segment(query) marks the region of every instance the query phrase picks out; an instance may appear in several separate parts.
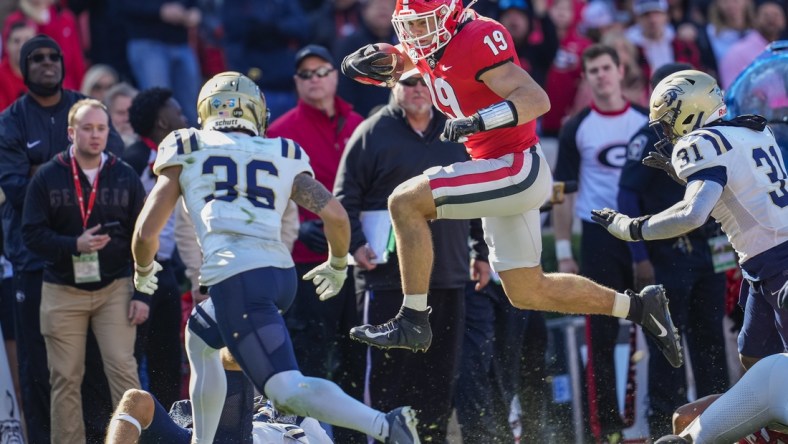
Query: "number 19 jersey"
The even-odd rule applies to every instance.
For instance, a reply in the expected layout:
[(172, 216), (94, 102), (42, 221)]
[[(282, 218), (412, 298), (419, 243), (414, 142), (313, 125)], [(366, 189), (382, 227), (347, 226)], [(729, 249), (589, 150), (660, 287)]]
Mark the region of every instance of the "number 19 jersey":
[[(510, 34), (501, 24), (491, 19), (480, 16), (463, 24), (459, 32), (454, 35), (435, 65), (432, 68), (426, 60), (418, 60), (417, 67), (429, 88), (433, 104), (444, 114), (452, 118), (468, 117), (482, 109), (504, 100), (490, 89), (479, 77), (487, 71), (509, 62), (520, 65)], [(514, 127), (501, 128), (471, 135), (465, 145), (469, 154), (474, 159), (498, 158), (508, 154), (521, 152), (537, 143), (536, 122), (530, 121)]]
[(711, 214), (721, 225), (737, 253), (742, 264), (752, 257), (788, 240), (788, 177), (779, 147), (769, 127), (759, 132), (744, 127), (724, 126), (711, 126), (694, 131), (678, 140), (672, 154), (672, 164), (681, 179), (689, 181), (697, 179), (715, 181), (723, 186), (723, 193)]
[(306, 152), (290, 139), (254, 137), (238, 133), (228, 133), (190, 128), (174, 131), (160, 145), (154, 167), (156, 175), (169, 166), (182, 165), (179, 182), (188, 212), (195, 226), (203, 255), (200, 284), (209, 286), (244, 271), (268, 266), (286, 268), (294, 266), (290, 253), (280, 238), (282, 216), (290, 198), (294, 177), (301, 173), (313, 174)]

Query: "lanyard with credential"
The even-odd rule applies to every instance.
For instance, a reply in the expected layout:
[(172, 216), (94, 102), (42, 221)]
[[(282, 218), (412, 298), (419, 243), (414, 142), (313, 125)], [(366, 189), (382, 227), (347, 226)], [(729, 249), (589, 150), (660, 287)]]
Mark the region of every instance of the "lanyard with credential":
[(72, 154), (71, 163), (72, 171), (77, 198), (83, 222), (83, 231), (87, 226), (88, 220), (90, 216), (95, 202), (97, 189), (99, 182), (100, 170), (97, 172), (87, 204), (87, 209), (85, 209), (83, 191), (81, 186), (81, 182), (79, 178), (76, 160)]

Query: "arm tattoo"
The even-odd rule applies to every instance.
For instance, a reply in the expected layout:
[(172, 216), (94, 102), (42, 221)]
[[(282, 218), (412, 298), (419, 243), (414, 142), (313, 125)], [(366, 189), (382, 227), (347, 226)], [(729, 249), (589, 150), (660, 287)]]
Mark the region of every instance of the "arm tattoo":
[(323, 209), (334, 197), (322, 184), (318, 182), (309, 175), (305, 173), (300, 173), (295, 177), (292, 190), (291, 199), (299, 205), (318, 215)]

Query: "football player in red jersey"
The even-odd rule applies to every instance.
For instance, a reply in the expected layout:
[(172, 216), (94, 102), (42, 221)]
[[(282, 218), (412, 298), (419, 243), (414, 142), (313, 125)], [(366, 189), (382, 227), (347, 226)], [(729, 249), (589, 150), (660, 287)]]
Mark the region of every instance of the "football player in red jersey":
[[(511, 303), (517, 308), (570, 313), (606, 314), (628, 319), (641, 325), (657, 342), (668, 360), (677, 367), (682, 365), (680, 339), (670, 317), (667, 300), (661, 286), (646, 287), (640, 294), (616, 292), (576, 275), (556, 273), (545, 274), (540, 266), (541, 242), (539, 208), (551, 195), (552, 177), (535, 132), (537, 118), (549, 110), (550, 104), (546, 93), (519, 65), (511, 37), (501, 24), (463, 7), (460, 0), (397, 0), (392, 22), (401, 43), (397, 46), (405, 56), (405, 71), (416, 67), (428, 85), (434, 106), (449, 117), (442, 136), (446, 140), (464, 142), (473, 160), (430, 169), (399, 186), (388, 199), (405, 295), (401, 311), (390, 321), (381, 325), (365, 325), (351, 329), (351, 338), (379, 347), (427, 350), (432, 338), (428, 320), (427, 292), (433, 259), (428, 221), (435, 219), (461, 219), (482, 218), (492, 267), (499, 275)], [(391, 84), (395, 69), (380, 62), (390, 55), (375, 45), (367, 45), (346, 57), (341, 66), (344, 74), (363, 83)]]

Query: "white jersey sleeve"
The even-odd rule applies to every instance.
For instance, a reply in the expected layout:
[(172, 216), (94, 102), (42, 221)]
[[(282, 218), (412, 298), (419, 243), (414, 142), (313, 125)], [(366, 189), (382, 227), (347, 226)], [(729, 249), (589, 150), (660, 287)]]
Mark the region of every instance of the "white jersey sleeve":
[[(678, 140), (674, 147), (672, 155), (672, 164), (679, 177), (686, 181), (692, 176), (707, 180), (714, 180), (724, 186), (727, 181), (724, 176), (725, 160), (728, 160), (723, 155), (732, 149), (727, 139), (714, 130), (698, 130)], [(710, 169), (715, 167), (721, 167), (714, 170)], [(695, 174), (708, 170), (698, 175)]]
[(162, 170), (168, 167), (178, 165), (183, 165), (185, 154), (191, 154), (193, 147), (198, 147), (197, 131), (193, 128), (175, 130), (167, 135), (163, 141), (159, 144), (156, 159), (154, 163), (153, 170), (156, 175), (160, 175)]

